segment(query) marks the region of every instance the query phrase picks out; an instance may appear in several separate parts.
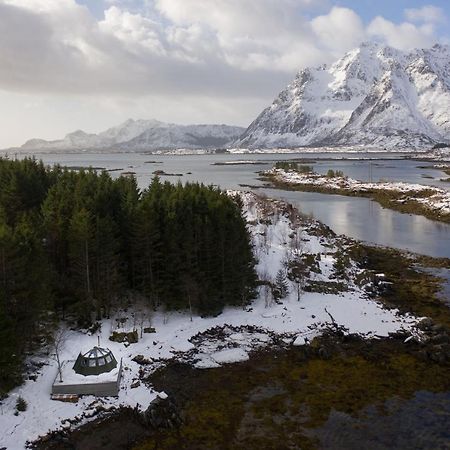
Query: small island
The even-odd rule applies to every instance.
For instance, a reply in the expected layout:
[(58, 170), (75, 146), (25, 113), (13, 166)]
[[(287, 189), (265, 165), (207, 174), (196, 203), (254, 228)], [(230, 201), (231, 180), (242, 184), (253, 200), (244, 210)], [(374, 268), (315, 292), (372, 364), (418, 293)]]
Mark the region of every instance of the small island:
[(364, 182), (345, 176), (342, 172), (331, 170), (325, 175), (314, 172), (312, 167), (299, 164), (295, 162), (277, 162), (272, 169), (261, 173), (261, 179), (270, 183), (272, 187), (290, 190), (294, 190), (351, 196), (369, 197), (383, 206), (400, 212), (418, 214), (434, 220), (450, 223), (450, 192), (436, 187), (417, 184), (412, 184), (401, 182)]
[(167, 173), (163, 170), (155, 170), (153, 173), (154, 175), (159, 176), (163, 176), (180, 177), (184, 175), (180, 173)]

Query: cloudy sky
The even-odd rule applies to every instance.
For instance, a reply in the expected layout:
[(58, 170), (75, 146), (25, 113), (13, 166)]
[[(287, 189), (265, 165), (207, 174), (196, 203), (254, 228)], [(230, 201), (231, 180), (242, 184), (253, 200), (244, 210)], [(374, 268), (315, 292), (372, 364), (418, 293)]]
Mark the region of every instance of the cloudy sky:
[(301, 68), (332, 61), (364, 41), (374, 40), (402, 49), (431, 46), (436, 42), (450, 43), (449, 23), (450, 4), (447, 0), (114, 0), (0, 0), (0, 148), (19, 145), (31, 137), (55, 139), (77, 129), (95, 133), (132, 117), (183, 123), (224, 123), (247, 126)]

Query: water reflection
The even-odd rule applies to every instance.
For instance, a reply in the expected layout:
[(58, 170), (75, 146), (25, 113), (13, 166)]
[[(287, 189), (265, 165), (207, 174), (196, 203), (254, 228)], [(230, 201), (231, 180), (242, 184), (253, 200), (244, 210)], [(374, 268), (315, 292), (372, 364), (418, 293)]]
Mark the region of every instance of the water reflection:
[(337, 234), (344, 234), (364, 241), (381, 245), (399, 248), (419, 253), (440, 257), (450, 257), (450, 225), (431, 221), (421, 216), (400, 213), (383, 208), (377, 203), (365, 198), (358, 198), (290, 191), (283, 191), (271, 189), (263, 189), (268, 196), (277, 197), (292, 203), (303, 211), (311, 215), (330, 226)]

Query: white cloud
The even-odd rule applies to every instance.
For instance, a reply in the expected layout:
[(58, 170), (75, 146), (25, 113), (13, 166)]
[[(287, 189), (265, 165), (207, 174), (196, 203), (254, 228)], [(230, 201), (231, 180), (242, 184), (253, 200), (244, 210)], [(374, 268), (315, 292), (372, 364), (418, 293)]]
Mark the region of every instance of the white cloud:
[(437, 24), (446, 22), (446, 16), (444, 12), (441, 8), (431, 5), (428, 5), (421, 8), (413, 8), (405, 10), (405, 17), (408, 21), (418, 23), (435, 23)]
[[(203, 35), (209, 36), (209, 42), (215, 44), (214, 53), (220, 55), (228, 65), (246, 70), (265, 69), (293, 72), (293, 63), (289, 56), (294, 48), (303, 47), (307, 44), (314, 48), (310, 25), (301, 12), (319, 3), (308, 0), (188, 0), (156, 0), (156, 8), (163, 17), (171, 22), (178, 33), (189, 34), (189, 30), (194, 30), (197, 35), (201, 29)], [(301, 64), (301, 58), (297, 57), (295, 68)]]
[(56, 10), (71, 9), (76, 8), (76, 4), (71, 0), (2, 0), (1, 4), (2, 3), (39, 12), (53, 12)]
[(426, 24), (419, 26), (406, 22), (400, 24), (396, 24), (379, 16), (374, 19), (369, 25), (367, 31), (370, 38), (378, 40), (390, 46), (403, 50), (409, 50), (415, 48), (423, 48), (431, 46), (436, 40), (435, 30), (433, 24)]
[(164, 31), (161, 25), (154, 21), (139, 14), (134, 14), (127, 11), (123, 11), (115, 6), (111, 6), (105, 13), (105, 19), (99, 23), (99, 29), (107, 35), (112, 35), (121, 41), (126, 49), (132, 53), (138, 54), (142, 51), (146, 51), (158, 55), (162, 55), (166, 54), (163, 43), (163, 37)]
[(350, 8), (333, 7), (324, 14), (309, 20), (305, 14), (311, 8), (326, 7), (327, 3), (321, 0), (158, 0), (147, 3), (149, 13), (129, 11), (122, 0), (120, 6), (112, 5), (105, 10), (103, 19), (97, 20), (85, 6), (78, 5), (74, 0), (0, 0), (0, 32), (3, 37), (0, 43), (0, 88), (8, 89), (56, 92), (88, 93), (92, 92), (119, 95), (181, 95), (197, 95), (201, 92), (224, 96), (258, 95), (256, 85), (273, 95), (273, 88), (302, 67), (330, 61), (369, 37), (374, 37), (396, 47), (403, 48), (427, 44), (434, 39), (434, 25), (395, 24), (379, 16), (365, 29), (361, 18)]
[(366, 39), (366, 32), (362, 20), (353, 10), (346, 8), (335, 7), (326, 15), (319, 16), (312, 20), (312, 28), (323, 46), (327, 47), (335, 53), (342, 53), (352, 48), (357, 46)]

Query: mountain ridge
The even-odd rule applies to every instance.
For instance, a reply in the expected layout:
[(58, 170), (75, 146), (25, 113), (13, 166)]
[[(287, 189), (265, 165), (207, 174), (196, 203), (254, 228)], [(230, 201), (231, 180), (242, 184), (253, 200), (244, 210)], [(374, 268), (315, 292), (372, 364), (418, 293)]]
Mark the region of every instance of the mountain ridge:
[(188, 149), (208, 149), (226, 146), (238, 138), (246, 128), (221, 124), (179, 125), (171, 123), (166, 123), (155, 120), (137, 120), (129, 119), (122, 123), (97, 134), (93, 133), (87, 133), (82, 130), (77, 130), (66, 135), (63, 139), (48, 141), (41, 139), (31, 139), (25, 142), (18, 150), (33, 151), (58, 150), (74, 151), (78, 150), (145, 151), (165, 151), (183, 148)]
[(364, 43), (360, 47), (349, 52), (335, 63), (301, 70), (294, 79), (279, 95), (252, 123), (240, 138), (234, 144), (237, 148), (328, 147), (366, 145), (391, 149), (396, 147), (418, 149), (442, 142), (450, 142), (450, 46), (437, 44), (430, 49), (417, 49), (407, 52), (374, 43)]
[(224, 125), (179, 125), (151, 120), (128, 120), (97, 134), (78, 130), (68, 134), (63, 139), (52, 141), (37, 139), (29, 140), (17, 150), (22, 151), (63, 150), (70, 151), (94, 150), (111, 151), (167, 151), (181, 149), (191, 150), (224, 148), (253, 150), (317, 148), (374, 148), (382, 150), (416, 150), (429, 149), (438, 143), (450, 144), (450, 46), (438, 44), (428, 49), (417, 49), (406, 52), (368, 41), (330, 65), (324, 65), (299, 71), (294, 79), (278, 96), (247, 128)]

